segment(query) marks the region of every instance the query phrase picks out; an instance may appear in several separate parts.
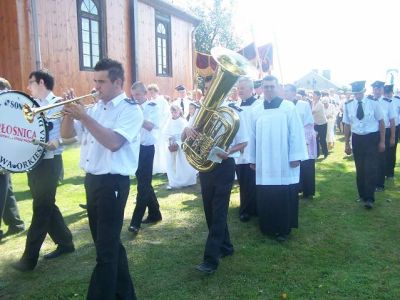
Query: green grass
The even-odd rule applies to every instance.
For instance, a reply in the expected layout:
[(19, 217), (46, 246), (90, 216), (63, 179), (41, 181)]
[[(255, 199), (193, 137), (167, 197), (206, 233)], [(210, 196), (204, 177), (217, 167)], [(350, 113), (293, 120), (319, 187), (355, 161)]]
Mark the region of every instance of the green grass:
[[(127, 250), (131, 273), (139, 299), (282, 299), (285, 292), (288, 299), (400, 299), (399, 236), (400, 217), (399, 180), (387, 184), (387, 191), (378, 194), (374, 210), (367, 211), (357, 201), (354, 164), (351, 158), (344, 158), (343, 143), (339, 140), (333, 153), (325, 160), (317, 162), (317, 194), (313, 200), (300, 203), (300, 227), (287, 242), (280, 244), (263, 236), (259, 231), (256, 218), (248, 223), (238, 222), (238, 187), (234, 186), (229, 211), (229, 225), (232, 241), (235, 247), (235, 255), (224, 259), (215, 275), (205, 276), (195, 271), (194, 266), (201, 262), (207, 233), (201, 200), (199, 186), (169, 192), (165, 188), (166, 176), (155, 176), (153, 182), (163, 212), (163, 221), (153, 226), (145, 226), (134, 240), (127, 231), (134, 204), (136, 188), (134, 179), (126, 209), (124, 225), (121, 236)], [(20, 273), (10, 268), (10, 264), (22, 255), (27, 232), (4, 239), (0, 244), (0, 299), (84, 299), (95, 260), (95, 251), (88, 227), (86, 213), (77, 206), (86, 201), (82, 183), (84, 174), (78, 167), (79, 149), (71, 148), (64, 153), (65, 181), (58, 189), (57, 202), (73, 234), (77, 252), (52, 261), (40, 260), (36, 269), (29, 273)], [(21, 214), (29, 227), (32, 211), (32, 204), (25, 174), (14, 174), (13, 181)], [(48, 237), (42, 247), (41, 256), (56, 247)]]

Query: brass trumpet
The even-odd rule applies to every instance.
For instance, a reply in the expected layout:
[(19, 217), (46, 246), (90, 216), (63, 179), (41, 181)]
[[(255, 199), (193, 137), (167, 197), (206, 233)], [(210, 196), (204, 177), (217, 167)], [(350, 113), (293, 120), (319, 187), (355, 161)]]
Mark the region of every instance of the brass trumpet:
[[(64, 105), (69, 103), (78, 102), (78, 101), (88, 97), (92, 97), (94, 98), (98, 96), (99, 95), (98, 91), (93, 93), (89, 94), (71, 99), (40, 107), (31, 107), (27, 104), (23, 104), (23, 111), (25, 119), (30, 123), (32, 123), (36, 115), (44, 112), (45, 111), (52, 109), (56, 107)], [(46, 118), (49, 119), (56, 119), (61, 117), (64, 115), (63, 112), (58, 112)], [(94, 104), (85, 105), (86, 109), (92, 106)]]

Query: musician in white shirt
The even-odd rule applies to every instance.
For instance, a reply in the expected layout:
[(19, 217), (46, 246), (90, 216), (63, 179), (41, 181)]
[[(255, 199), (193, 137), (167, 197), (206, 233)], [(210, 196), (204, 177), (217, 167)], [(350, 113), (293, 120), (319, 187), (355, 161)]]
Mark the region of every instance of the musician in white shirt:
[[(96, 89), (99, 93), (99, 100), (92, 109), (87, 113), (80, 104), (69, 104), (64, 106), (65, 115), (61, 131), (63, 138), (71, 138), (84, 129), (88, 132), (82, 141), (81, 166), (86, 173), (85, 182), (85, 187), (87, 199), (87, 208), (90, 228), (96, 249), (96, 265), (91, 277), (87, 299), (136, 299), (134, 287), (129, 272), (128, 263), (125, 249), (121, 242), (120, 237), (124, 215), (124, 211), (130, 188), (130, 176), (134, 175), (138, 165), (138, 155), (140, 142), (139, 135), (143, 120), (143, 115), (138, 105), (126, 96), (123, 90), (124, 72), (122, 65), (117, 61), (110, 59), (102, 59), (95, 65), (94, 80)], [(74, 118), (76, 123), (74, 128)]]

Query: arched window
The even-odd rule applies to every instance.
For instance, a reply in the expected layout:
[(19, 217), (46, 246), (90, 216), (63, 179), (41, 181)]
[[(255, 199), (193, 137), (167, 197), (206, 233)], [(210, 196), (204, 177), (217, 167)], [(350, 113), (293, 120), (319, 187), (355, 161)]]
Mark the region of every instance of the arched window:
[(156, 74), (160, 76), (172, 76), (171, 59), (171, 36), (170, 21), (170, 17), (163, 15), (156, 11), (155, 18), (155, 35), (156, 39), (155, 43), (156, 49)]
[(97, 62), (104, 56), (104, 44), (102, 35), (103, 27), (101, 8), (101, 0), (77, 0), (78, 18), (79, 51), (80, 55), (80, 70), (92, 70)]

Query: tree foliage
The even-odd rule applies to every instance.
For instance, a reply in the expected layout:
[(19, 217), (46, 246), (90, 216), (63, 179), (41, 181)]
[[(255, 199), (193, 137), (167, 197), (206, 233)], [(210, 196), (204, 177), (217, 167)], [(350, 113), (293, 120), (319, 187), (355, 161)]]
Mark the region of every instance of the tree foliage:
[(232, 22), (234, 0), (214, 0), (210, 1), (197, 2), (189, 7), (192, 13), (202, 21), (195, 31), (195, 47), (197, 51), (204, 53), (209, 53), (212, 47), (219, 46), (234, 50), (237, 50), (241, 42), (239, 37), (234, 33)]

